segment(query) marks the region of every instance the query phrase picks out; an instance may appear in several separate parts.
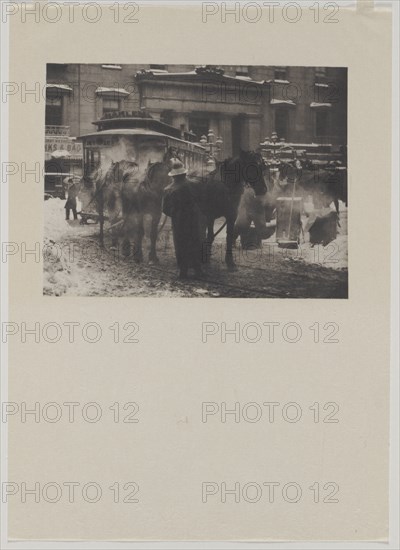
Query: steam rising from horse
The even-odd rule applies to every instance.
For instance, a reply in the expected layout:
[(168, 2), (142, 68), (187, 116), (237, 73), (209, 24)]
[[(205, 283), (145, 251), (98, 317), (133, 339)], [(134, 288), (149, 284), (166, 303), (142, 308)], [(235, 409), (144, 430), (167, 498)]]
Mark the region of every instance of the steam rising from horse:
[[(121, 230), (123, 240), (122, 249), (127, 256), (130, 252), (130, 244), (133, 240), (133, 258), (137, 263), (143, 260), (142, 242), (144, 234), (144, 215), (150, 215), (151, 221), (149, 262), (158, 262), (156, 247), (158, 230), (162, 209), (162, 200), (164, 189), (171, 181), (168, 175), (170, 167), (169, 160), (171, 156), (169, 151), (163, 161), (148, 165), (144, 179), (141, 179), (138, 173), (138, 165), (134, 162), (125, 160), (113, 162), (103, 175), (100, 170), (92, 176), (95, 182), (95, 192), (100, 219), (100, 243), (104, 244), (104, 210), (107, 209), (111, 225), (118, 224), (119, 213), (122, 213), (123, 223)], [(203, 215), (207, 229), (207, 235), (204, 245), (204, 259), (209, 260), (214, 239), (214, 223), (217, 218), (224, 217), (226, 221), (226, 249), (225, 262), (230, 269), (234, 267), (233, 254), (232, 250), (235, 237), (235, 225), (240, 201), (245, 185), (249, 185), (257, 196), (264, 195), (267, 190), (264, 180), (265, 165), (259, 153), (242, 151), (238, 157), (228, 159), (218, 164), (216, 170), (209, 174), (192, 173), (187, 177), (189, 185)], [(114, 233), (112, 245), (116, 246), (116, 237)]]
[(170, 181), (168, 174), (169, 169), (167, 162), (159, 162), (148, 165), (144, 179), (140, 173), (138, 164), (134, 161), (122, 160), (117, 162), (112, 162), (107, 170), (98, 169), (92, 176), (95, 186), (94, 191), (100, 222), (100, 244), (104, 247), (104, 212), (107, 210), (111, 228), (118, 226), (118, 230), (114, 229), (112, 235), (112, 246), (117, 247), (119, 234), (123, 236), (122, 250), (125, 255), (129, 255), (131, 250), (131, 238), (133, 242), (133, 256), (135, 261), (139, 262), (143, 260), (142, 242), (144, 234), (144, 217), (147, 215), (151, 217), (150, 244), (149, 262), (158, 262), (156, 251), (156, 244), (161, 211), (162, 197), (164, 188)]
[(347, 206), (347, 174), (346, 170), (340, 171), (334, 168), (317, 166), (313, 169), (307, 168), (298, 169), (293, 162), (282, 162), (279, 166), (278, 178), (276, 178), (274, 184), (276, 191), (285, 194), (285, 187), (291, 194), (293, 183), (296, 182), (296, 194), (304, 197), (311, 194), (316, 209), (328, 207), (333, 202), (337, 213), (339, 216), (339, 201), (344, 202)]

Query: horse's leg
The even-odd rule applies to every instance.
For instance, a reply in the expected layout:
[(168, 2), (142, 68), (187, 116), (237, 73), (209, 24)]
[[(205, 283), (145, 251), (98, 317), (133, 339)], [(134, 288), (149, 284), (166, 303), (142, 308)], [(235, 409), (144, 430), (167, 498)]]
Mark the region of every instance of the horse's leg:
[(99, 213), (100, 233), (99, 237), (100, 243), (100, 247), (104, 249), (104, 198), (103, 191), (101, 191), (99, 195)]
[(235, 230), (234, 229), (235, 221), (235, 217), (229, 216), (227, 220), (227, 224), (226, 229), (227, 233), (226, 242), (226, 248), (225, 261), (227, 266), (229, 270), (235, 270), (236, 266), (233, 257), (233, 246)]
[[(116, 227), (118, 228), (112, 228), (111, 231), (111, 246), (110, 248), (115, 251), (118, 247), (118, 235), (120, 231), (120, 227)], [(116, 224), (119, 220), (118, 219), (119, 210), (116, 204), (113, 208), (109, 208), (109, 217), (110, 225), (112, 226)]]
[(339, 200), (337, 196), (335, 196), (334, 201), (335, 208), (338, 216), (339, 216), (340, 212), (339, 204)]
[(150, 235), (150, 243), (149, 262), (152, 263), (158, 264), (159, 260), (157, 256), (156, 247), (157, 240), (158, 234), (158, 229), (159, 223), (161, 216), (161, 207), (158, 211), (153, 211), (152, 216)]
[(135, 214), (134, 221), (134, 231), (135, 235), (134, 240), (134, 249), (133, 258), (136, 263), (141, 263), (143, 260), (142, 242), (144, 234), (143, 215), (140, 213)]
[(130, 236), (133, 232), (134, 227), (133, 220), (133, 215), (126, 212), (124, 212), (124, 224), (122, 230), (122, 235), (123, 235), (121, 248), (122, 256), (126, 257), (130, 256), (131, 252)]
[(214, 218), (210, 217), (207, 221), (207, 228), (205, 240), (202, 240), (202, 263), (209, 263), (211, 259), (212, 251), (212, 247), (214, 240)]
[(125, 234), (124, 239), (123, 237), (122, 243), (121, 250), (124, 257), (128, 257), (130, 255), (131, 251), (131, 246), (129, 236), (128, 234)]

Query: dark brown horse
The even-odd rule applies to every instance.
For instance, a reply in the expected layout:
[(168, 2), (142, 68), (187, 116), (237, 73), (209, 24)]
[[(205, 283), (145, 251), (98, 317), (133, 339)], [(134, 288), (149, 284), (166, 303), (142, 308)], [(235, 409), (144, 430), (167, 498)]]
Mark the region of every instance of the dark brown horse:
[(215, 238), (214, 229), (214, 221), (221, 217), (225, 218), (226, 224), (226, 244), (225, 261), (229, 269), (234, 269), (233, 248), (234, 242), (238, 234), (235, 230), (235, 222), (237, 218), (239, 205), (245, 186), (249, 186), (253, 189), (256, 196), (263, 196), (268, 191), (264, 179), (265, 165), (260, 153), (251, 151), (249, 152), (241, 151), (237, 157), (227, 159), (217, 165), (216, 169), (206, 176), (193, 174), (189, 175), (188, 178), (192, 191), (196, 198), (201, 211), (206, 218), (207, 234), (203, 249), (203, 259), (208, 262), (211, 255), (212, 245)]

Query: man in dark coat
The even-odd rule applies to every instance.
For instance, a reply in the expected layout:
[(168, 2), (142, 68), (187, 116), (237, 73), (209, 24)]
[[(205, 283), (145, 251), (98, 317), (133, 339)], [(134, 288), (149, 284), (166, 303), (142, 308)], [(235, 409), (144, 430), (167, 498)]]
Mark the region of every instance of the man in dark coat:
[(165, 188), (163, 200), (163, 211), (166, 215), (171, 217), (175, 252), (177, 262), (179, 270), (179, 278), (183, 279), (187, 278), (189, 268), (193, 268), (197, 276), (202, 276), (201, 261), (200, 215), (199, 209), (188, 183), (186, 176), (187, 172), (182, 163), (179, 159), (172, 159), (172, 169), (168, 175), (173, 177), (173, 183)]
[(77, 186), (73, 183), (73, 179), (69, 178), (66, 183), (68, 185), (67, 192), (67, 200), (65, 205), (66, 215), (66, 220), (69, 220), (70, 216), (70, 211), (72, 210), (75, 221), (78, 218), (77, 213), (77, 199), (78, 191)]

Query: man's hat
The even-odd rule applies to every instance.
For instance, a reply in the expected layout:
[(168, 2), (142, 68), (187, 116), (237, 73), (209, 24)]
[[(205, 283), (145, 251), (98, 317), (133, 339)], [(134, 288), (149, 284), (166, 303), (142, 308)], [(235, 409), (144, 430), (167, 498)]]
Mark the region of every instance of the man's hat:
[(182, 162), (178, 159), (174, 157), (171, 161), (172, 165), (171, 170), (168, 174), (168, 176), (172, 177), (184, 174), (188, 173), (187, 172)]

